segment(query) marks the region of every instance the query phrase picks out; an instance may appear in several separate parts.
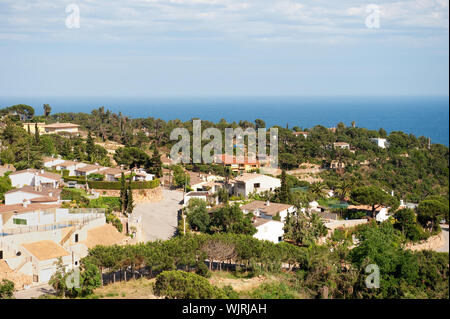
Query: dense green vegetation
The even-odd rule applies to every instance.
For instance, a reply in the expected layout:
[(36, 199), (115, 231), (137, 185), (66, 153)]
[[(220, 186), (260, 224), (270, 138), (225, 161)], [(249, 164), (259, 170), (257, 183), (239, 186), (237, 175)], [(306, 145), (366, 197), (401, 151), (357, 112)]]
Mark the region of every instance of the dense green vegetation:
[[(189, 295), (194, 293), (190, 285), (181, 284), (185, 278), (192, 277), (184, 273), (180, 274), (174, 270), (180, 269), (205, 274), (209, 273), (200, 266), (205, 260), (212, 271), (222, 270), (254, 276), (263, 273), (286, 274), (288, 287), (281, 285), (271, 292), (289, 298), (294, 292), (314, 298), (449, 298), (449, 274), (448, 253), (438, 253), (430, 251), (413, 252), (402, 248), (402, 234), (387, 222), (379, 225), (374, 223), (361, 227), (354, 232), (361, 243), (355, 248), (349, 249), (350, 243), (345, 241), (338, 246), (332, 239), (325, 245), (311, 245), (307, 247), (301, 247), (286, 243), (275, 244), (244, 235), (226, 234), (180, 236), (166, 241), (151, 242), (144, 244), (106, 247), (98, 246), (90, 250), (84, 262), (95, 265), (103, 272), (112, 273), (131, 268), (133, 275), (140, 269), (147, 269), (151, 278), (165, 271), (170, 271), (170, 275), (165, 274), (161, 279), (160, 294), (167, 293), (169, 297)], [(368, 275), (365, 270), (368, 264), (376, 264), (380, 271), (380, 288), (366, 288), (365, 281)], [(256, 291), (254, 297), (264, 297), (268, 290), (261, 287), (262, 291)], [(167, 287), (171, 277), (177, 283), (172, 287)], [(201, 281), (205, 286), (206, 291), (211, 291), (205, 281)], [(186, 290), (181, 289), (186, 285)]]

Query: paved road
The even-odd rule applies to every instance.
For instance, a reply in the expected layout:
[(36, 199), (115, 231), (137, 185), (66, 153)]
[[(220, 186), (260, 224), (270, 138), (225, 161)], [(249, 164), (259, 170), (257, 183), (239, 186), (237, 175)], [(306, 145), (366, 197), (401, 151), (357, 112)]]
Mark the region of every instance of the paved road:
[(43, 284), (43, 285), (32, 287), (28, 289), (24, 290), (16, 291), (13, 296), (17, 299), (27, 299), (36, 298), (42, 295), (47, 294), (53, 294), (56, 292), (55, 291), (51, 286), (47, 284)]
[(444, 246), (443, 246), (436, 251), (443, 252), (449, 252), (449, 226), (448, 224), (446, 225), (441, 225), (441, 228), (444, 236), (445, 242)]
[(132, 214), (133, 219), (141, 219), (140, 223), (142, 231), (142, 237), (139, 239), (146, 242), (160, 239), (164, 240), (172, 237), (175, 233), (178, 223), (177, 217), (179, 209), (181, 209), (181, 205), (180, 203), (183, 197), (183, 193), (179, 191), (169, 190), (163, 189), (163, 198), (160, 202), (136, 204)]

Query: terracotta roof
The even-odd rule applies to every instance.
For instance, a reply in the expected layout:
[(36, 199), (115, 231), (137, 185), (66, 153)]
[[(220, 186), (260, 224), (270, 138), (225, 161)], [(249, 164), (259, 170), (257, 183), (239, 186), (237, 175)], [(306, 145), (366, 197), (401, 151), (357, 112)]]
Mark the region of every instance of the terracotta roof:
[(28, 204), (25, 208), (22, 204), (6, 205), (0, 206), (0, 214), (15, 213), (22, 213), (34, 211), (39, 210), (44, 210), (52, 208), (56, 208), (60, 207), (60, 204), (45, 204), (35, 203), (33, 204)]
[(276, 214), (293, 207), (293, 205), (277, 203), (274, 203), (270, 202), (268, 207), (265, 202), (256, 200), (252, 202), (245, 205), (241, 206), (241, 210), (247, 210), (252, 212), (256, 210), (258, 210), (266, 215), (275, 216)]
[(263, 218), (255, 217), (253, 220), (253, 225), (256, 227), (258, 227), (267, 223), (271, 221), (273, 221), (273, 220), (265, 218)]
[(128, 170), (123, 170), (119, 168), (108, 168), (104, 170), (101, 170), (101, 174), (105, 174), (117, 176), (115, 175), (121, 175), (122, 171), (125, 175), (132, 173)]
[(38, 176), (45, 177), (50, 179), (59, 180), (62, 178), (61, 175), (54, 173), (49, 172), (36, 169), (25, 169), (27, 170), (22, 170), (11, 173), (10, 175), (16, 175), (26, 173), (37, 174)]
[(206, 191), (192, 191), (188, 193), (184, 196), (192, 197), (190, 196), (209, 196), (210, 194)]
[(255, 158), (251, 159), (253, 158), (247, 156), (237, 157), (232, 155), (223, 154), (215, 156), (215, 161), (225, 164), (242, 164), (255, 165), (259, 164), (259, 161)]
[(97, 165), (95, 165), (87, 164), (87, 165), (77, 168), (76, 171), (85, 172), (89, 172), (95, 170), (99, 170), (99, 173), (104, 171), (100, 169), (104, 169), (105, 167)]
[(21, 245), (40, 261), (47, 260), (70, 255), (70, 253), (64, 249), (64, 248), (53, 241), (47, 240), (40, 241), (24, 244)]
[(62, 190), (58, 188), (54, 188), (44, 187), (40, 189), (33, 186), (24, 186), (20, 188), (13, 189), (5, 193), (6, 194), (17, 192), (25, 192), (43, 196), (49, 196), (51, 192), (52, 196), (50, 197), (58, 197)]
[[(359, 210), (372, 211), (372, 207), (368, 205), (350, 205), (346, 208), (349, 210)], [(374, 210), (377, 212), (379, 212), (382, 208), (386, 208), (387, 207), (379, 206)]]
[(58, 198), (57, 197), (43, 196), (41, 197), (39, 197), (31, 199), (30, 200), (31, 203), (48, 202), (57, 202), (58, 200)]
[(75, 161), (67, 160), (63, 160), (65, 161), (59, 164), (54, 165), (51, 167), (60, 166), (64, 166), (64, 167), (76, 165), (81, 164), (86, 164), (84, 163)]
[(51, 123), (53, 124), (49, 124), (45, 125), (45, 128), (74, 128), (79, 127), (79, 125), (70, 123)]

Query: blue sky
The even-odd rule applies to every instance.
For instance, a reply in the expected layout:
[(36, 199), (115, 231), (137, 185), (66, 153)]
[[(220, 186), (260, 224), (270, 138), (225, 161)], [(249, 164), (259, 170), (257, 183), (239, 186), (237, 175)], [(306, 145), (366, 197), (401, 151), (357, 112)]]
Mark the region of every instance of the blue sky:
[[(0, 96), (169, 96), (200, 95), (210, 96), (313, 95), (448, 95), (449, 79), (449, 39), (448, 0), (353, 1), (349, 0), (329, 1), (282, 0), (44, 0), (0, 0)], [(64, 9), (72, 2), (80, 7), (80, 28), (67, 28), (65, 22), (68, 15)], [(368, 4), (378, 4), (380, 11), (380, 28), (368, 28), (365, 23), (368, 14), (366, 8)]]

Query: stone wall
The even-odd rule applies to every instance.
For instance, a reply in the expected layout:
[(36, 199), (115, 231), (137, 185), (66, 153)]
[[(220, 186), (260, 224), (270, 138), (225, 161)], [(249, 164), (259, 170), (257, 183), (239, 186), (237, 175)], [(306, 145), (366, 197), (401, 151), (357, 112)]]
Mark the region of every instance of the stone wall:
[[(151, 202), (155, 202), (159, 201), (163, 199), (162, 190), (162, 188), (163, 187), (159, 186), (153, 189), (134, 189), (133, 192), (133, 199), (134, 203)], [(113, 190), (95, 189), (95, 191), (99, 193), (101, 197), (102, 196), (115, 197), (119, 197), (120, 195), (120, 190)]]

